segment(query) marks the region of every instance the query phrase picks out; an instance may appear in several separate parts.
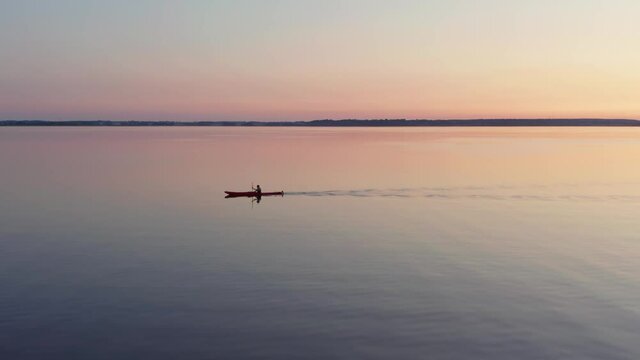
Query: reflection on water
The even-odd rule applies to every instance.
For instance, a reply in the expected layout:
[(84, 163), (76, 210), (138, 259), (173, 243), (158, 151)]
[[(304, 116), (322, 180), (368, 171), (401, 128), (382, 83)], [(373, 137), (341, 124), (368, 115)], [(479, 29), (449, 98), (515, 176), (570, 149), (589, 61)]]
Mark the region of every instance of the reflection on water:
[[(601, 128), (367, 129), (179, 128), (0, 128), (0, 300), (0, 359), (78, 358), (113, 359), (309, 358), (454, 359), (639, 359), (640, 307), (640, 223), (636, 220), (640, 209), (640, 129)], [(253, 181), (268, 189), (285, 190), (284, 197), (263, 197), (259, 206), (251, 206), (250, 198), (225, 200), (223, 191), (248, 189)]]

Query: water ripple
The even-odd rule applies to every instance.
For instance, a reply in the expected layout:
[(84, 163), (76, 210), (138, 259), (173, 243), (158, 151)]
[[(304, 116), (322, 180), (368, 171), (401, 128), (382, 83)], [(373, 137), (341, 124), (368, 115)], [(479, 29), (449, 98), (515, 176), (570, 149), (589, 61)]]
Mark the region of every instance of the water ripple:
[[(286, 192), (286, 196), (329, 197), (362, 197), (366, 198), (379, 197), (406, 198), (462, 199), (473, 199), (502, 201), (506, 200), (511, 201), (515, 200), (528, 201), (592, 201), (605, 202), (616, 201), (635, 202), (640, 201), (640, 195), (628, 194), (594, 194), (587, 191), (583, 193), (546, 193), (541, 191), (553, 189), (552, 185), (534, 185), (523, 187), (501, 185), (490, 187), (475, 186), (461, 187), (429, 187), (407, 188), (377, 189), (372, 188), (343, 190), (301, 191)], [(565, 186), (575, 188), (575, 184), (561, 184)]]

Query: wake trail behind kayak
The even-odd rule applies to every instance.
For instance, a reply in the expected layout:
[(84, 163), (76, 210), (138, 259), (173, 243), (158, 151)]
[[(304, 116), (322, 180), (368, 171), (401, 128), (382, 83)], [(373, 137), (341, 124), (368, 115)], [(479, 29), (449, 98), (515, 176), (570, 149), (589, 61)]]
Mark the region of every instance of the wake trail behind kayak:
[[(577, 201), (640, 201), (640, 194), (594, 194), (587, 191), (576, 192), (576, 184), (555, 184), (557, 185), (497, 186), (437, 187), (378, 189), (373, 188), (341, 190), (305, 191), (293, 191), (285, 192), (285, 196), (328, 197), (348, 197), (371, 198), (379, 197), (396, 198), (422, 198), (445, 199), (473, 199), (496, 200)], [(557, 191), (563, 187), (571, 188), (571, 191)]]

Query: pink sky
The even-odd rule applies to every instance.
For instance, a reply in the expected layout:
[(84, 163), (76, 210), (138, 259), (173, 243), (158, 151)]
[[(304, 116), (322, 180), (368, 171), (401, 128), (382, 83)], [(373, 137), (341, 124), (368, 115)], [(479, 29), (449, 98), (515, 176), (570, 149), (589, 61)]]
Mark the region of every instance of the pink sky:
[(604, 3), (596, 0), (552, 2), (462, 1), (446, 2), (416, 1), (380, 2), (231, 1), (137, 2), (133, 5), (126, 1), (76, 3), (69, 1), (44, 3), (29, 1), (0, 5), (0, 47), (4, 56), (0, 70), (0, 119), (121, 119), (144, 120), (304, 120), (324, 118), (477, 118), (500, 117), (607, 117), (640, 118), (640, 43), (636, 37), (640, 2), (617, 0)]

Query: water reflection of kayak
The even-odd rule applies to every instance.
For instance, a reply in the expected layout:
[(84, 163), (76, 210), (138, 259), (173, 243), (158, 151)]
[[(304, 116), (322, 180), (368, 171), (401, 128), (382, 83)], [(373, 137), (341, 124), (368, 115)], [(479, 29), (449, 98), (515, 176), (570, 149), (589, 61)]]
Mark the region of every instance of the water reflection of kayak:
[(285, 195), (283, 191), (277, 192), (263, 192), (259, 194), (258, 193), (254, 191), (246, 192), (240, 192), (224, 191), (227, 195), (227, 197), (247, 197), (268, 196), (277, 196), (277, 195), (281, 196)]

